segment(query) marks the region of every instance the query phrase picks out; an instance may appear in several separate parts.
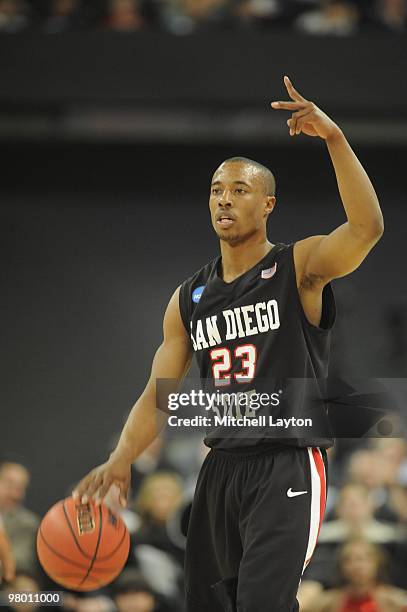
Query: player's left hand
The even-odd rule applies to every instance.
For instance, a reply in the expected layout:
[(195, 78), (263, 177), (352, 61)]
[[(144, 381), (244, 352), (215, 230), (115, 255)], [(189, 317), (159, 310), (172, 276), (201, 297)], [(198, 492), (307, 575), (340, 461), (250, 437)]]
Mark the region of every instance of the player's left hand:
[(320, 109), (311, 101), (304, 98), (293, 86), (288, 76), (284, 76), (284, 81), (287, 91), (292, 101), (276, 101), (271, 103), (272, 108), (279, 110), (288, 110), (292, 112), (291, 118), (286, 121), (289, 128), (290, 136), (294, 136), (303, 133), (309, 136), (319, 137), (326, 140), (340, 133), (340, 128)]

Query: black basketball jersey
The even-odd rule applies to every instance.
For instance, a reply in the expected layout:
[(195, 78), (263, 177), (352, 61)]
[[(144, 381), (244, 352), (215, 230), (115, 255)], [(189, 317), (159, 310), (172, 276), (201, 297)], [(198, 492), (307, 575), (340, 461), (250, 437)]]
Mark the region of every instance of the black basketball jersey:
[[(311, 414), (309, 405), (305, 406), (304, 396), (310, 396), (305, 389), (316, 385), (320, 390), (320, 381), (327, 377), (332, 329), (336, 315), (334, 296), (330, 284), (326, 285), (323, 292), (322, 314), (320, 326), (312, 325), (305, 316), (297, 289), (293, 250), (294, 244), (287, 245), (279, 243), (252, 268), (228, 284), (220, 276), (221, 256), (217, 257), (182, 283), (180, 291), (180, 313), (192, 345), (203, 381), (223, 396), (229, 394), (241, 399), (245, 395), (264, 393), (274, 400), (254, 413), (250, 407), (246, 410), (256, 428), (247, 427), (247, 418), (242, 426), (233, 426), (237, 418), (246, 416), (241, 406), (228, 404), (224, 414), (214, 408), (219, 418), (208, 428), (204, 443), (212, 447), (232, 448), (268, 443), (329, 447), (332, 443), (324, 405), (323, 411), (325, 422), (321, 422), (321, 410), (316, 417), (317, 421), (303, 428), (301, 420), (292, 420), (293, 415), (302, 416)], [(227, 415), (232, 418), (226, 420), (222, 417)], [(257, 419), (262, 414), (265, 420)]]

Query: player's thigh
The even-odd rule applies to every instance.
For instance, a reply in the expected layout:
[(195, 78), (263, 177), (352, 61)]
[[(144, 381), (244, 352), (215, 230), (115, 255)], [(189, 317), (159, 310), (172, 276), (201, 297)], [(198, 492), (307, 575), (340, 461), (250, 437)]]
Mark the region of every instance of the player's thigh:
[(198, 481), (192, 506), (188, 529), (185, 562), (185, 583), (188, 612), (200, 612), (200, 605), (207, 610), (223, 612), (224, 608), (219, 603), (219, 583), (231, 576), (237, 576), (242, 550), (239, 530), (237, 509), (233, 511), (234, 500), (232, 493), (236, 472), (231, 469), (230, 462), (211, 452), (205, 460)]
[(271, 474), (266, 471), (264, 480), (258, 483), (256, 497), (249, 502), (243, 537), (243, 554), (238, 577), (237, 608), (238, 612), (259, 612), (269, 608), (276, 612), (291, 612), (296, 609), (296, 594), (302, 573), (313, 552), (316, 542), (325, 502), (324, 466), (320, 452), (315, 449), (287, 449), (274, 458)]

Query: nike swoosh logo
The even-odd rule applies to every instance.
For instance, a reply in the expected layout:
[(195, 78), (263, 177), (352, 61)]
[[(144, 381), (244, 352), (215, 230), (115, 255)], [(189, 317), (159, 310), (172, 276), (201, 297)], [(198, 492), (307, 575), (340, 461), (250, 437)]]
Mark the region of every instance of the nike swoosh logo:
[(287, 491), (287, 496), (291, 498), (291, 497), (295, 497), (306, 494), (308, 492), (306, 491), (295, 491), (297, 492), (292, 491), (292, 488), (289, 488)]

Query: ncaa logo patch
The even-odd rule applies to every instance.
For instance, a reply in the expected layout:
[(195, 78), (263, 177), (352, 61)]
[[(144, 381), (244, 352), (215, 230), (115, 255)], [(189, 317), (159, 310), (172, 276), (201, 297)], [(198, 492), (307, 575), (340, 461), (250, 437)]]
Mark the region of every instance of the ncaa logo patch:
[(203, 292), (205, 288), (205, 286), (200, 286), (196, 288), (195, 288), (192, 294), (192, 300), (194, 303), (198, 303), (200, 300)]

